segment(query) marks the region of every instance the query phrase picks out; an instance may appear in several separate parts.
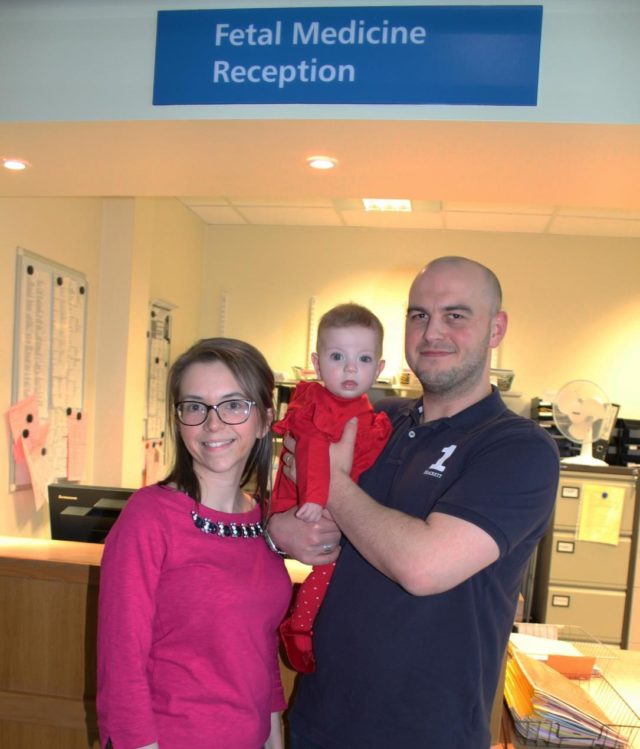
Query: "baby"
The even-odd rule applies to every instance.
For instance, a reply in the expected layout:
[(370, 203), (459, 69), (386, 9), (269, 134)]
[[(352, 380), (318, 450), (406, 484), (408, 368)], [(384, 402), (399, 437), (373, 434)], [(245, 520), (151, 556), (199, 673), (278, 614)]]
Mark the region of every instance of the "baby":
[[(390, 435), (392, 427), (385, 413), (375, 413), (366, 394), (384, 367), (382, 358), (383, 328), (377, 317), (365, 307), (350, 303), (331, 308), (321, 319), (318, 326), (317, 351), (312, 354), (312, 362), (320, 382), (300, 382), (295, 389), (285, 417), (274, 425), (274, 431), (280, 434), (290, 433), (296, 439), (296, 484), (283, 474), (284, 460), (282, 455), (274, 484), (270, 512), (282, 512), (297, 504), (296, 516), (307, 522), (317, 522), (327, 502), (330, 474), (329, 451), (330, 444), (339, 440), (347, 421), (354, 417), (358, 418), (358, 429), (351, 473), (354, 482), (377, 459)], [(312, 647), (312, 628), (335, 565), (316, 566), (301, 586), (289, 617), (282, 624), (280, 630), (290, 663), (297, 670), (304, 673), (312, 672), (315, 666)]]

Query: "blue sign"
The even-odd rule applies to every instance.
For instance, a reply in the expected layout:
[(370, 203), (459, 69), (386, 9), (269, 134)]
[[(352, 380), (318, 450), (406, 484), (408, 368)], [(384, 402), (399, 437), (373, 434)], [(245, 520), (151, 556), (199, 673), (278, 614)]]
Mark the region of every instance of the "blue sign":
[(342, 7), (158, 11), (153, 104), (160, 105), (239, 104), (418, 104), (536, 106), (543, 6), (383, 6), (377, 7)]

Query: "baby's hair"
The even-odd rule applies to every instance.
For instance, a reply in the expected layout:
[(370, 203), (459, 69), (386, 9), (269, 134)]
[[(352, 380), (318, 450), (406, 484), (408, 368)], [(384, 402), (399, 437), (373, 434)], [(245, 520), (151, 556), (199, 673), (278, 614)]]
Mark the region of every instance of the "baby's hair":
[(384, 332), (382, 324), (376, 315), (365, 307), (354, 303), (345, 303), (334, 307), (327, 311), (320, 319), (317, 334), (317, 348), (320, 349), (322, 334), (329, 329), (352, 327), (372, 328), (378, 340), (376, 352), (379, 358), (382, 354)]

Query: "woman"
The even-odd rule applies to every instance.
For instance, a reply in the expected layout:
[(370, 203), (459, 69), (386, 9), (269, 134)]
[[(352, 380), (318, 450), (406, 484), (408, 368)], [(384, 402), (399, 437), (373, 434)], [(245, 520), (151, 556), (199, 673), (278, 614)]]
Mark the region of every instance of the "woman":
[[(98, 713), (102, 745), (119, 749), (282, 749), (280, 712), (285, 706), (277, 656), (277, 629), (289, 602), (292, 589), (282, 559), (269, 550), (262, 537), (262, 508), (271, 468), (271, 438), (273, 375), (263, 356), (252, 345), (232, 339), (216, 338), (199, 341), (174, 363), (169, 376), (169, 400), (176, 449), (172, 470), (164, 481), (133, 493), (107, 538), (101, 570), (98, 649)], [(241, 489), (254, 474), (258, 488), (253, 496)]]

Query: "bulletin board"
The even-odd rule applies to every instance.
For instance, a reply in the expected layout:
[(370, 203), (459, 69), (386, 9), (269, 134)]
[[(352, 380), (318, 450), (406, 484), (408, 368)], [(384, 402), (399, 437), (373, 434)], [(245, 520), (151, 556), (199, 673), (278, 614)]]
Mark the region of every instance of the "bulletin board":
[(166, 476), (167, 445), (166, 437), (167, 425), (167, 381), (169, 368), (172, 315), (173, 304), (158, 300), (151, 302), (149, 312), (147, 363), (147, 375), (143, 485), (152, 485)]
[[(85, 460), (80, 452), (86, 445), (86, 419), (83, 408), (84, 386), (86, 319), (88, 291), (87, 279), (82, 273), (49, 260), (25, 249), (17, 248), (13, 359), (12, 409), (9, 414), (12, 432), (12, 448), (10, 478), (12, 490), (31, 485), (41, 493), (47, 487), (35, 486), (54, 479), (82, 480)], [(25, 462), (25, 454), (34, 459)], [(70, 449), (72, 443), (74, 447), (73, 456)]]
[(171, 311), (173, 307), (169, 302), (155, 301), (150, 304), (149, 317), (147, 361), (147, 389), (145, 429), (146, 433), (146, 439), (164, 438), (166, 430), (166, 399), (167, 379), (170, 355), (171, 325)]

